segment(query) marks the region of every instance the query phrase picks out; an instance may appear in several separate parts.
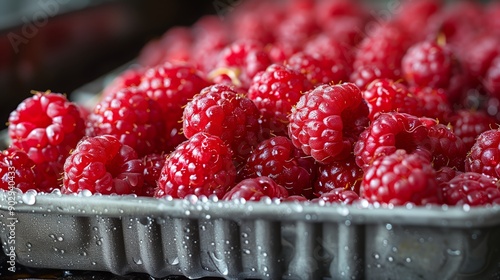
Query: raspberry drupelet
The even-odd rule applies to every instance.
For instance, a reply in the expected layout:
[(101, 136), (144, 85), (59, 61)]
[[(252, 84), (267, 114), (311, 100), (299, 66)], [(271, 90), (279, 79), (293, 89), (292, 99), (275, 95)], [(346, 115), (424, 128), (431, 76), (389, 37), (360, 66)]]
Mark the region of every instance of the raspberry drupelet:
[(465, 160), (465, 170), (468, 171), (480, 173), (491, 176), (496, 178), (500, 178), (500, 130), (496, 129), (491, 129), (480, 134), (476, 139)]

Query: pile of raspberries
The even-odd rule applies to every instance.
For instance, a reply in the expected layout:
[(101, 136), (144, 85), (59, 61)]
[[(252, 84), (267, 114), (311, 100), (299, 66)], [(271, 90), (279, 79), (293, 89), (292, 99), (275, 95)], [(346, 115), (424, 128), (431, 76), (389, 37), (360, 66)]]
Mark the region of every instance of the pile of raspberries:
[(124, 71), (104, 89), (97, 104), (91, 109), (70, 101), (65, 95), (51, 92), (34, 92), (11, 113), (7, 123), (11, 145), (0, 154), (0, 174), (4, 190), (12, 180), (22, 192), (32, 189), (46, 194), (58, 188), (64, 195), (88, 190), (92, 193), (180, 198), (190, 195), (216, 197), (223, 200), (241, 199), (257, 201), (266, 198), (284, 201), (305, 201), (348, 204), (363, 200), (384, 205), (488, 205), (500, 203), (500, 3), (482, 4), (471, 1), (446, 3), (438, 0), (401, 1), (397, 7), (383, 7), (379, 10), (352, 0), (294, 0), (282, 1), (253, 0), (239, 3), (228, 14), (206, 15), (190, 26), (173, 27), (144, 47), (137, 59), (139, 66)]

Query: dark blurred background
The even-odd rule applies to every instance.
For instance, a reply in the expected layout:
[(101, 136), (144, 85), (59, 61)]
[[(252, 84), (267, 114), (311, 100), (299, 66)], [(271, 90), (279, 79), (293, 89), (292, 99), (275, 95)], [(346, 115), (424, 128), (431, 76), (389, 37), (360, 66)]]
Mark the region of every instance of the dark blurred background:
[(1, 129), (5, 128), (9, 113), (24, 99), (30, 96), (32, 90), (70, 93), (77, 88), (111, 71), (136, 57), (141, 49), (149, 40), (161, 36), (169, 27), (177, 25), (191, 25), (202, 15), (216, 13), (216, 8), (213, 1), (193, 0), (188, 1), (172, 0), (83, 0), (76, 1), (63, 0), (9, 0), (0, 2), (0, 117)]

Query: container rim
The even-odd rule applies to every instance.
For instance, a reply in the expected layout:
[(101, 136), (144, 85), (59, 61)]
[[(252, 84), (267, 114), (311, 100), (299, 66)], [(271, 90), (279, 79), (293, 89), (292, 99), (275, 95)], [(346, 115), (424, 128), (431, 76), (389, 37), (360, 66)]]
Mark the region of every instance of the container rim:
[(398, 206), (361, 203), (352, 205), (330, 204), (322, 204), (310, 202), (284, 202), (274, 201), (270, 199), (258, 202), (237, 200), (231, 201), (220, 201), (211, 198), (190, 196), (184, 199), (163, 199), (125, 195), (92, 195), (83, 193), (77, 194), (65, 195), (58, 193), (38, 193), (29, 191), (25, 194), (0, 190), (0, 212), (12, 210), (16, 213), (27, 213), (49, 215), (53, 214), (60, 215), (116, 217), (146, 217), (164, 219), (173, 218), (208, 219), (251, 220), (269, 220), (287, 222), (295, 222), (299, 221), (320, 223), (325, 222), (357, 224), (373, 224), (388, 223), (398, 225), (429, 226), (458, 228), (470, 228), (496, 226), (500, 225), (500, 205), (484, 206), (479, 207), (438, 205), (416, 206), (412, 205)]

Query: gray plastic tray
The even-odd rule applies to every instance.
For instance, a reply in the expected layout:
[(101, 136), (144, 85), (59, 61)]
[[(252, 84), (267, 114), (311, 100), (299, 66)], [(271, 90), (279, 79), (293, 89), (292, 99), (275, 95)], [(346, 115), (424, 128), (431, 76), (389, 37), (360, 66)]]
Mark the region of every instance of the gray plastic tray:
[(16, 262), (29, 267), (80, 270), (108, 271), (120, 275), (136, 272), (149, 274), (154, 277), (165, 277), (171, 275), (182, 275), (193, 278), (214, 276), (232, 279), (500, 279), (500, 206), (475, 208), (461, 207), (403, 207), (385, 208), (360, 204), (349, 206), (297, 203), (218, 201), (192, 197), (182, 200), (174, 200), (120, 196), (102, 196), (46, 194), (15, 194), (16, 200), (14, 216), (9, 215), (8, 200), (12, 193), (0, 192), (0, 235), (5, 253), (9, 252), (10, 218), (15, 217), (15, 242)]

